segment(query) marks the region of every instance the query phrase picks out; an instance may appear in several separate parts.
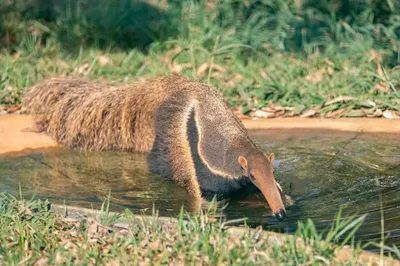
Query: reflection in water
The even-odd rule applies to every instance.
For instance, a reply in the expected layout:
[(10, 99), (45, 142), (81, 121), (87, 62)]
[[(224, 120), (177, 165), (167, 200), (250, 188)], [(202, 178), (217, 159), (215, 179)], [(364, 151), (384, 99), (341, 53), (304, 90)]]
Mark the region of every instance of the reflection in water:
[[(270, 136), (254, 134), (260, 145), (267, 151), (273, 151), (279, 160), (275, 161), (276, 177), (286, 192), (297, 202), (288, 208), (288, 218), (280, 224), (272, 217), (262, 194), (248, 195), (241, 193), (234, 194), (223, 214), (229, 219), (248, 217), (247, 223), (252, 226), (261, 225), (268, 229), (284, 232), (292, 232), (296, 229), (297, 221), (312, 218), (318, 228), (323, 229), (329, 225), (341, 206), (345, 214), (369, 214), (358, 235), (358, 239), (380, 241), (380, 198), (382, 199), (385, 224), (386, 245), (400, 244), (400, 144), (394, 140), (382, 138), (364, 138), (348, 134), (321, 134), (317, 137), (310, 135), (284, 136), (270, 133)], [(199, 203), (189, 196), (186, 190), (156, 175), (147, 173), (146, 155), (118, 152), (91, 153), (63, 150), (53, 150), (9, 157), (0, 157), (0, 191), (6, 191), (17, 195), (19, 183), (25, 195), (36, 195), (53, 201), (88, 207), (99, 207), (110, 190), (114, 211), (129, 208), (134, 211), (147, 209), (150, 215), (153, 203), (162, 215), (176, 215), (183, 204), (188, 212), (194, 213)]]

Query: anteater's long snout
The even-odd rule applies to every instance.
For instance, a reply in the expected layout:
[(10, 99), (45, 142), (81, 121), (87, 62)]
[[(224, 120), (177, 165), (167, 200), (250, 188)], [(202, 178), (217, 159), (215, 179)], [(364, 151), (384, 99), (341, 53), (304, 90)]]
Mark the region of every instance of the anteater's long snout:
[(285, 219), (286, 215), (286, 210), (284, 204), (282, 200), (281, 193), (277, 186), (275, 182), (271, 184), (268, 182), (270, 184), (261, 184), (260, 183), (259, 188), (263, 194), (267, 201), (274, 215), (279, 221), (283, 221)]

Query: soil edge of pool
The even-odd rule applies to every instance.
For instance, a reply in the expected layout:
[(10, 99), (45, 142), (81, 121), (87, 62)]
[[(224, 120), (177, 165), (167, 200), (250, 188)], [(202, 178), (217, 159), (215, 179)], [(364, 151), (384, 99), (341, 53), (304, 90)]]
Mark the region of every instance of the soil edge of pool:
[[(371, 118), (343, 118), (333, 119), (311, 118), (278, 118), (276, 119), (259, 119), (255, 120), (243, 119), (242, 121), (245, 127), (251, 132), (265, 132), (267, 131), (283, 133), (282, 132), (298, 134), (311, 134), (315, 135), (321, 132), (333, 131), (348, 132), (358, 132), (359, 134), (382, 135), (386, 138), (396, 138), (400, 137), (400, 120), (395, 120)], [(47, 149), (57, 147), (57, 143), (44, 133), (24, 132), (23, 130), (32, 126), (33, 122), (33, 117), (29, 115), (20, 115), (10, 114), (10, 115), (0, 115), (0, 155), (11, 155), (28, 153), (38, 149)]]

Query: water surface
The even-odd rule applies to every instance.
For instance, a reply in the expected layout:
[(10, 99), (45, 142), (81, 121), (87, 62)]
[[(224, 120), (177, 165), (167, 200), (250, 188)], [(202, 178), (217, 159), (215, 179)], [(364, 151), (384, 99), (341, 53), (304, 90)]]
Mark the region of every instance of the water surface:
[[(295, 232), (298, 220), (313, 219), (318, 228), (323, 229), (328, 226), (341, 206), (345, 215), (356, 214), (369, 214), (356, 237), (361, 240), (371, 240), (379, 242), (381, 237), (381, 212), (383, 210), (386, 245), (400, 245), (400, 142), (394, 136), (370, 135), (351, 133), (336, 133), (320, 131), (276, 131), (252, 132), (258, 144), (267, 152), (274, 152), (276, 159), (274, 163), (276, 178), (295, 202), (294, 206), (288, 206), (288, 219), (279, 223), (272, 216), (264, 199), (261, 194), (245, 195), (238, 193), (227, 201), (228, 205), (223, 212), (227, 219), (234, 219), (248, 217), (247, 223), (252, 226), (261, 225), (267, 229), (283, 232)], [(195, 212), (197, 204), (184, 189), (158, 176), (147, 172), (146, 155), (121, 152), (82, 152), (59, 149), (22, 154), (0, 157), (0, 191), (18, 195), (19, 184), (25, 196), (35, 195), (41, 198), (47, 198), (54, 202), (86, 207), (99, 207), (110, 190), (112, 198), (112, 210), (119, 210), (128, 208), (134, 211), (147, 211), (150, 215), (153, 204), (159, 211), (161, 215), (176, 216), (183, 204), (188, 212)]]

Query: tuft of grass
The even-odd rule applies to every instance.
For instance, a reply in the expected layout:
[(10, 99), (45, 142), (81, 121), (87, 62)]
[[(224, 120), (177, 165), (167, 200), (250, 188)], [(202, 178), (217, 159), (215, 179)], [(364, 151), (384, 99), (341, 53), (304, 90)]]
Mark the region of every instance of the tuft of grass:
[[(296, 234), (297, 238), (287, 237), (274, 241), (261, 231), (244, 228), (249, 233), (239, 234), (227, 230), (226, 225), (217, 215), (218, 210), (212, 206), (206, 211), (201, 212), (195, 216), (190, 216), (182, 210), (177, 220), (161, 220), (155, 211), (152, 217), (139, 217), (127, 210), (119, 215), (117, 220), (106, 220), (107, 224), (103, 224), (103, 216), (111, 215), (107, 207), (97, 215), (81, 214), (79, 218), (68, 217), (51, 211), (49, 202), (38, 199), (26, 200), (19, 200), (8, 194), (2, 193), (0, 197), (0, 260), (2, 264), (99, 264), (164, 264), (239, 265), (313, 264), (358, 265), (363, 263), (357, 257), (359, 246), (351, 260), (345, 261), (337, 256), (337, 252), (354, 234), (364, 217), (341, 219), (339, 212), (336, 221), (327, 233), (317, 232), (311, 221), (301, 224)], [(122, 218), (129, 223), (127, 227), (113, 225)], [(398, 254), (395, 246), (391, 251)]]
[(111, 190), (110, 189), (106, 199), (103, 202), (101, 206), (100, 211), (102, 214), (99, 221), (102, 225), (106, 225), (107, 226), (115, 222), (119, 219), (121, 215), (117, 213), (111, 213), (110, 210), (111, 191)]

